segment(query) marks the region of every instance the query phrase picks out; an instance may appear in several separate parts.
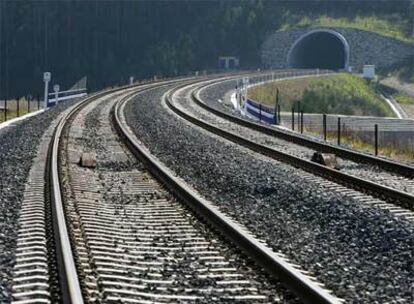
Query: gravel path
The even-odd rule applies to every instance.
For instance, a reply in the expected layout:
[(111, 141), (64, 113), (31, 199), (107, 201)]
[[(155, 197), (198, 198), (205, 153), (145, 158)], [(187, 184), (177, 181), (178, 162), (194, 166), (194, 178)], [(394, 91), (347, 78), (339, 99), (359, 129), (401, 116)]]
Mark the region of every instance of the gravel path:
[(127, 121), (139, 137), (157, 157), (193, 186), (208, 199), (214, 201), (222, 210), (245, 225), (277, 251), (283, 252), (291, 259), (315, 275), (339, 296), (345, 298), (349, 302), (360, 303), (387, 302), (412, 303), (414, 299), (412, 288), (414, 281), (414, 225), (406, 220), (396, 218), (386, 211), (370, 206), (348, 196), (346, 192), (328, 192), (327, 188), (331, 183), (317, 177), (310, 179), (307, 173), (276, 161), (261, 156), (216, 137), (185, 122), (169, 112), (160, 100), (165, 89), (156, 89), (140, 95), (126, 106)]
[(76, 101), (63, 103), (43, 113), (20, 122), (15, 126), (8, 127), (0, 130), (0, 303), (5, 303), (10, 302), (10, 295), (11, 277), (15, 259), (14, 254), (16, 246), (18, 217), (27, 178), (34, 158), (37, 152), (37, 147), (44, 132), (52, 121), (65, 109)]

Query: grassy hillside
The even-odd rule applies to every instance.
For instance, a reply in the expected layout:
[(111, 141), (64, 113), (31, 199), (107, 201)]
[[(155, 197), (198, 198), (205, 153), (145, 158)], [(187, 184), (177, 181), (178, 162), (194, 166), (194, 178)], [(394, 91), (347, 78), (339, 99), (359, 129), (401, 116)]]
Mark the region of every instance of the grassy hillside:
[(380, 116), (394, 116), (393, 112), (375, 92), (374, 88), (365, 80), (358, 77), (347, 74), (339, 74), (329, 76), (313, 77), (275, 82), (252, 88), (248, 93), (249, 98), (274, 107), (276, 96), (276, 89), (279, 89), (280, 95), (281, 107), (282, 111), (290, 111), (293, 106), (297, 107), (297, 101), (301, 100), (301, 107), (305, 113), (321, 113), (351, 115)]
[(394, 95), (393, 96), (397, 102), (403, 105), (413, 105), (414, 103), (414, 98), (406, 94), (402, 93), (398, 93)]
[(393, 14), (386, 16), (378, 16), (374, 15), (370, 16), (355, 16), (347, 18), (345, 17), (337, 17), (337, 18), (324, 15), (312, 17), (304, 16), (292, 16), (290, 19), (291, 21), (283, 25), (280, 30), (285, 30), (293, 28), (312, 27), (337, 27), (352, 28), (374, 32), (386, 36), (407, 42), (414, 43), (414, 38), (409, 36), (411, 27), (410, 23), (408, 19), (401, 18), (401, 15), (397, 14)]

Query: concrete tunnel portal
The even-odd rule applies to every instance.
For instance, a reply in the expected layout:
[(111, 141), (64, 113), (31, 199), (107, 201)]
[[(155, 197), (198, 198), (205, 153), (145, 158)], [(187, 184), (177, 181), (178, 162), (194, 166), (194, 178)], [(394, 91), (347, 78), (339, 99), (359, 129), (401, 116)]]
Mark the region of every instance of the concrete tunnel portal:
[(290, 68), (300, 68), (311, 69), (315, 68), (335, 70), (343, 69), (348, 70), (349, 66), (349, 59), (350, 53), (349, 44), (343, 36), (337, 32), (330, 30), (314, 30), (296, 39), (289, 51), (287, 61)]

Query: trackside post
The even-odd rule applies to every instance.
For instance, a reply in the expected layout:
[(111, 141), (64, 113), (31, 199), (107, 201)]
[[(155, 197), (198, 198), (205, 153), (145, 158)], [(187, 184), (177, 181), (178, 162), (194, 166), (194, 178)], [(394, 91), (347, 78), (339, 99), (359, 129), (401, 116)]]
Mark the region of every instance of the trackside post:
[(48, 94), (49, 88), (48, 90), (49, 83), (51, 79), (51, 73), (49, 72), (44, 72), (43, 76), (44, 86), (44, 108), (46, 109), (48, 105)]
[(337, 143), (339, 147), (341, 144), (341, 119), (342, 118), (338, 117), (337, 126)]
[(375, 149), (375, 155), (378, 156), (378, 124), (375, 124), (374, 129), (374, 133)]

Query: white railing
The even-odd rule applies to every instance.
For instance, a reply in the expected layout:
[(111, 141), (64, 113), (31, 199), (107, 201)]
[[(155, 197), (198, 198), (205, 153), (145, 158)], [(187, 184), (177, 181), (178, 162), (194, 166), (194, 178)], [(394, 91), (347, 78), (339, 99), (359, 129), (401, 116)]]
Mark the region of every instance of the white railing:
[(83, 97), (87, 95), (87, 89), (85, 88), (79, 88), (81, 89), (77, 89), (62, 91), (52, 92), (47, 95), (55, 98), (48, 98), (48, 103), (55, 103), (55, 104), (59, 103), (59, 101), (69, 100), (70, 99), (79, 98)]

